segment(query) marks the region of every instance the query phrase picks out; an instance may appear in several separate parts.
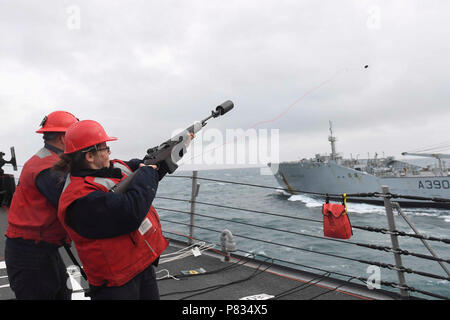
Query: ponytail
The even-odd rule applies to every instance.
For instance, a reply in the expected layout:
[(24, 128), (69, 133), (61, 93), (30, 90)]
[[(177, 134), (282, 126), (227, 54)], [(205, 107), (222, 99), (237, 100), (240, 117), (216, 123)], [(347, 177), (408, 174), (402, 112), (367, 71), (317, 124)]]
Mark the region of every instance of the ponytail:
[(54, 170), (62, 174), (63, 177), (65, 177), (67, 173), (70, 173), (77, 169), (80, 169), (86, 166), (85, 160), (83, 156), (84, 154), (81, 152), (73, 152), (75, 153), (68, 154), (64, 154), (64, 153), (59, 156), (60, 160), (56, 162), (53, 166), (53, 170)]

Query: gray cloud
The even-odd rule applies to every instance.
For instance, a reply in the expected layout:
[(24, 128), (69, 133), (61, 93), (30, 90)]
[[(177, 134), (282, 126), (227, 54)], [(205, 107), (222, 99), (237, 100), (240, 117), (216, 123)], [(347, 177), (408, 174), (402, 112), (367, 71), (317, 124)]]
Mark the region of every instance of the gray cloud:
[[(174, 128), (181, 128), (206, 116), (215, 105), (231, 98), (237, 107), (226, 117), (207, 126), (217, 128), (249, 128), (260, 122), (259, 128), (280, 128), (280, 156), (284, 161), (328, 151), (328, 120), (332, 120), (339, 139), (338, 150), (348, 154), (382, 152), (398, 155), (403, 151), (448, 140), (447, 130), (450, 113), (449, 79), (450, 31), (446, 14), (450, 6), (446, 1), (272, 1), (198, 1), (48, 1), (44, 4), (31, 1), (1, 1), (0, 6), (0, 104), (2, 119), (0, 150), (5, 151), (13, 144), (23, 162), (40, 146), (40, 137), (34, 133), (44, 115), (56, 109), (67, 109), (82, 119), (90, 118), (100, 121), (111, 134), (120, 138), (113, 146), (114, 155), (120, 157), (142, 156), (145, 150), (167, 138)], [(73, 29), (72, 6), (80, 10), (80, 29)]]

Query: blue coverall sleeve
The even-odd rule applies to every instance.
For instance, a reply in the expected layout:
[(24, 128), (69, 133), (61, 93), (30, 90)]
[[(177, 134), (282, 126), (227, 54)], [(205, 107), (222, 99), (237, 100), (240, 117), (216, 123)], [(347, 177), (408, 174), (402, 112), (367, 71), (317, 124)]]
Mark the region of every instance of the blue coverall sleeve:
[(118, 194), (111, 192), (95, 191), (73, 202), (68, 208), (66, 214), (66, 223), (83, 237), (95, 239), (108, 238), (122, 235), (137, 230), (148, 211), (156, 194), (159, 179), (157, 171), (150, 167), (142, 167), (135, 175), (126, 192), (122, 194)]

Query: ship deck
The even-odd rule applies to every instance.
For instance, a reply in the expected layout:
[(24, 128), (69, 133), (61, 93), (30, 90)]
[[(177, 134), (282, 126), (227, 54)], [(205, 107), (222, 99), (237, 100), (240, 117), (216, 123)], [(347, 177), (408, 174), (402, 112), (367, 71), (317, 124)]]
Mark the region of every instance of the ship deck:
[[(215, 249), (205, 249), (200, 256), (189, 255), (170, 261), (162, 261), (156, 269), (161, 300), (238, 300), (246, 297), (268, 295), (273, 299), (288, 300), (391, 300), (400, 299), (400, 296), (395, 293), (383, 290), (369, 290), (364, 284), (352, 283), (323, 275), (303, 271), (279, 265), (267, 259), (256, 259), (232, 254), (230, 261), (224, 261), (224, 254)], [(7, 213), (0, 208), (0, 231), (2, 235), (0, 239), (0, 300), (8, 300), (16, 298), (9, 286), (3, 255), (5, 242), (4, 234), (7, 227)], [(170, 244), (164, 255), (181, 251), (191, 252), (186, 243), (175, 240), (170, 240)], [(74, 265), (62, 247), (61, 254), (67, 266)], [(73, 293), (73, 299), (87, 299), (82, 292)], [(83, 280), (80, 285), (85, 288), (87, 287)], [(76, 256), (75, 248), (71, 249)]]

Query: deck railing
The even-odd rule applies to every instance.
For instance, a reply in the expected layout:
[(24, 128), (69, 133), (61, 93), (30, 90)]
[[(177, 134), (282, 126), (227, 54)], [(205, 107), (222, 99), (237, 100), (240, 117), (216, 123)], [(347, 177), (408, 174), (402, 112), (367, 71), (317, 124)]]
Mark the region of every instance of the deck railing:
[[(223, 184), (232, 184), (244, 186), (251, 188), (265, 188), (279, 190), (283, 188), (199, 177), (195, 170), (191, 176), (167, 176), (176, 179), (192, 179), (191, 199), (184, 199), (176, 197), (160, 196), (155, 197), (167, 201), (185, 202), (190, 204), (190, 211), (171, 208), (166, 205), (155, 207), (162, 215), (161, 220), (166, 224), (174, 224), (187, 226), (188, 233), (181, 235), (187, 238), (187, 242), (191, 244), (194, 239), (205, 241), (196, 236), (196, 228), (204, 231), (221, 234), (225, 230), (218, 230), (208, 225), (201, 225), (195, 217), (200, 217), (233, 224), (237, 224), (258, 230), (264, 229), (289, 235), (320, 239), (345, 245), (353, 245), (369, 249), (393, 253), (395, 264), (389, 264), (384, 262), (367, 260), (360, 257), (351, 257), (342, 255), (340, 250), (333, 253), (296, 246), (292, 244), (262, 239), (257, 235), (239, 234), (233, 232), (233, 236), (274, 246), (281, 246), (287, 248), (338, 259), (343, 259), (368, 265), (391, 270), (397, 273), (398, 282), (378, 280), (379, 284), (397, 289), (402, 297), (407, 298), (415, 293), (439, 299), (449, 299), (449, 297), (429, 291), (408, 286), (405, 276), (406, 273), (439, 280), (447, 283), (450, 279), (450, 275), (447, 265), (450, 261), (449, 259), (441, 258), (430, 246), (429, 241), (436, 241), (447, 245), (450, 244), (450, 239), (429, 236), (421, 234), (404, 213), (399, 204), (391, 199), (402, 196), (390, 194), (388, 187), (384, 187), (380, 190), (370, 195), (380, 197), (384, 202), (388, 228), (383, 228), (368, 226), (352, 225), (353, 229), (379, 233), (385, 235), (389, 235), (391, 246), (383, 246), (370, 243), (364, 243), (355, 241), (330, 238), (300, 231), (282, 229), (271, 226), (262, 225), (240, 219), (228, 219), (224, 217), (219, 217), (197, 212), (196, 207), (201, 206), (206, 206), (214, 208), (243, 211), (255, 214), (266, 215), (282, 219), (299, 220), (322, 224), (324, 220), (285, 215), (278, 213), (252, 209), (236, 207), (226, 204), (198, 201), (197, 197), (199, 193), (199, 181), (203, 180), (217, 182)], [(435, 274), (422, 270), (417, 270), (405, 267), (402, 260), (405, 255), (436, 262), (444, 270), (444, 275)], [(324, 272), (330, 272), (338, 276), (346, 277), (352, 281), (356, 279), (362, 281), (368, 286), (372, 285), (373, 279), (356, 275), (349, 275), (342, 272), (326, 270), (310, 265), (274, 258), (274, 260), (304, 268), (312, 269)], [(398, 237), (418, 238), (431, 254), (416, 253), (401, 249)], [(394, 212), (395, 210), (402, 217), (413, 231), (412, 233), (397, 230)], [(189, 215), (189, 223), (183, 222), (177, 219), (166, 219), (160, 212), (174, 212)], [(165, 229), (165, 233), (180, 235), (179, 233)], [(240, 252), (246, 250), (236, 249)], [(440, 202), (446, 199), (439, 199)]]

